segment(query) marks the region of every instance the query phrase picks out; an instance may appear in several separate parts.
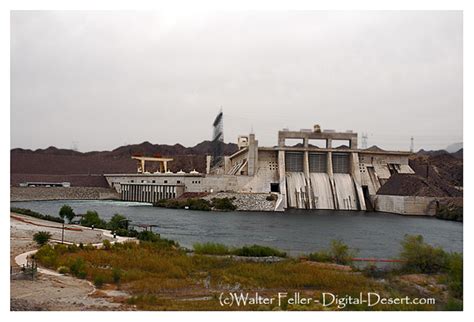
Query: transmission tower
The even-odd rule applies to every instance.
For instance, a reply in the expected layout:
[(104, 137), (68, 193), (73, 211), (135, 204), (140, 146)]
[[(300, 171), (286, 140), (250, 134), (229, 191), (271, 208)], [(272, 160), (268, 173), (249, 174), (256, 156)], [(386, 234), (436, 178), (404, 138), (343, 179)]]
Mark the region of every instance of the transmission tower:
[(219, 162), (221, 161), (222, 155), (222, 144), (224, 141), (223, 116), (222, 107), (221, 109), (213, 123), (213, 135), (212, 139), (213, 161), (213, 165), (215, 165)]
[(361, 147), (363, 149), (367, 149), (368, 135), (367, 133), (362, 133), (362, 137), (360, 138), (362, 138)]

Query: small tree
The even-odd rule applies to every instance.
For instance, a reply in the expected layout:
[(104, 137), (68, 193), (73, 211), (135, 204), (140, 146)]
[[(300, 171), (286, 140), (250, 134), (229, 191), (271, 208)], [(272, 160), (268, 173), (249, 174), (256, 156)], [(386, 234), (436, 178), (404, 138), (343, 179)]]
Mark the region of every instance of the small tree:
[(75, 214), (72, 208), (68, 205), (63, 205), (60, 210), (59, 212), (59, 216), (64, 220), (66, 218), (70, 224), (73, 219), (74, 219), (75, 215)]
[(59, 216), (62, 218), (63, 222), (62, 228), (61, 243), (64, 243), (64, 226), (65, 218), (67, 218), (70, 224), (75, 215), (73, 210), (70, 206), (66, 205), (63, 205), (60, 210), (59, 212)]
[(94, 226), (96, 228), (106, 228), (106, 224), (104, 220), (100, 218), (98, 213), (95, 211), (87, 211), (87, 212), (82, 218), (80, 222), (81, 225), (90, 227)]
[(125, 216), (118, 214), (114, 214), (114, 215), (111, 219), (108, 224), (108, 227), (109, 229), (114, 231), (120, 229), (127, 229), (128, 227), (127, 219)]
[(39, 231), (33, 235), (33, 240), (40, 246), (42, 246), (48, 243), (48, 242), (51, 238), (52, 237), (50, 233), (45, 231)]

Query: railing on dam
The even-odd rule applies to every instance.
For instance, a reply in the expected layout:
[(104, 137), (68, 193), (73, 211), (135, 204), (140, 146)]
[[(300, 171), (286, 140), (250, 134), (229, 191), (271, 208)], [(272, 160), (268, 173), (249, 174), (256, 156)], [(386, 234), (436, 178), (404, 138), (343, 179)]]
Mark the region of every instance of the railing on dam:
[(128, 184), (121, 184), (121, 199), (125, 201), (133, 201), (142, 202), (155, 203), (163, 199), (173, 199), (179, 197), (184, 191), (184, 186), (180, 185), (168, 185), (146, 184), (142, 184), (138, 183), (132, 184), (126, 183)]

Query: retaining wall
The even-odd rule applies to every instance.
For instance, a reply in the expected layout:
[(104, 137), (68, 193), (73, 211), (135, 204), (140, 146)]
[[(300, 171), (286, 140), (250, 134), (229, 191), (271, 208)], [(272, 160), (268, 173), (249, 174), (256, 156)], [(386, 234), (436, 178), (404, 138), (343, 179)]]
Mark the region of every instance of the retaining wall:
[(374, 206), (375, 211), (394, 213), (405, 215), (411, 215), (436, 216), (436, 201), (440, 199), (436, 197), (405, 196), (383, 195), (376, 195), (371, 198)]

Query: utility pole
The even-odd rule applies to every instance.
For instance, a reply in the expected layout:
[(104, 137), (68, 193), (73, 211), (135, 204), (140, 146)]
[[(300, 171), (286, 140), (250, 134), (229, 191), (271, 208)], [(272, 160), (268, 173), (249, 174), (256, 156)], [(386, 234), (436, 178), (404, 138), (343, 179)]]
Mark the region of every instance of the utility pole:
[(411, 141), (410, 146), (410, 152), (413, 153), (414, 151), (414, 138), (415, 137), (411, 136), (410, 141)]

